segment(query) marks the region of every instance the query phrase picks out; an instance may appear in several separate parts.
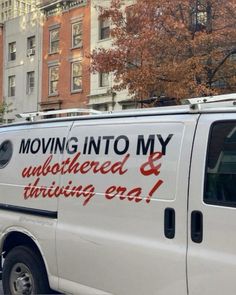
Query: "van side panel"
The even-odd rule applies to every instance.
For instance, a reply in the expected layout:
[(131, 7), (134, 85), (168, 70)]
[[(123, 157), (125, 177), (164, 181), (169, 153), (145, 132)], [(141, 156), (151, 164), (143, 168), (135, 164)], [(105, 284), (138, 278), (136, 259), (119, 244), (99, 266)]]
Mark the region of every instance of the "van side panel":
[[(90, 290), (112, 294), (159, 295), (175, 294), (177, 289), (179, 294), (187, 294), (186, 279), (187, 202), (188, 180), (192, 143), (198, 115), (175, 115), (167, 118), (163, 116), (115, 119), (85, 122), (75, 122), (69, 137), (78, 137), (78, 154), (71, 156), (65, 153), (63, 160), (73, 162), (70, 169), (62, 177), (62, 186), (68, 186), (68, 194), (60, 197), (59, 202), (57, 236), (57, 246), (59, 273), (60, 278), (59, 283), (61, 289), (75, 294), (79, 294), (78, 290), (83, 290), (83, 294), (91, 294)], [(164, 235), (164, 218), (166, 209), (171, 209), (175, 214), (175, 232), (171, 239)]]
[(60, 161), (63, 153), (62, 148), (63, 143), (56, 148), (56, 139), (68, 138), (67, 137), (72, 122), (60, 123), (60, 125), (56, 123), (50, 124), (31, 124), (24, 126), (11, 126), (0, 129), (0, 146), (5, 142), (11, 142), (13, 152), (8, 164), (4, 164), (8, 156), (7, 151), (4, 155), (4, 149), (1, 150), (2, 167), (0, 163), (0, 231), (2, 243), (7, 235), (13, 231), (24, 233), (35, 241), (41, 251), (49, 273), (49, 281), (51, 276), (57, 276), (57, 267), (55, 243), (55, 234), (57, 219), (58, 199), (50, 193), (56, 185), (59, 185), (60, 180), (60, 176), (52, 173), (48, 173), (48, 167)]

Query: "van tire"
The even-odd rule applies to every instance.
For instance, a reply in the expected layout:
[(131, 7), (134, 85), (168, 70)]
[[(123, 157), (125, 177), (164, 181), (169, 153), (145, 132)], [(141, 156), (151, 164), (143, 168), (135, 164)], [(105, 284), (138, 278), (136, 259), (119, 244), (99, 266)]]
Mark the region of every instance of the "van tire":
[(47, 294), (51, 293), (48, 281), (46, 270), (43, 262), (41, 258), (37, 252), (25, 246), (17, 246), (10, 251), (7, 255), (3, 265), (3, 274), (2, 279), (4, 294), (13, 294), (11, 295), (20, 294)]

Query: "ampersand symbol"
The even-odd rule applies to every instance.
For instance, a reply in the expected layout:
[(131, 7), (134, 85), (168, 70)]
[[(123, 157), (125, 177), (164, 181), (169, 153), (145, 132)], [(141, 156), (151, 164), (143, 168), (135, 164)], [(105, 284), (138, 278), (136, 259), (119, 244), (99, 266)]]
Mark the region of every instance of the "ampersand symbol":
[(156, 161), (160, 160), (162, 156), (162, 153), (160, 152), (156, 152), (154, 153), (153, 153), (149, 156), (148, 161), (141, 166), (140, 171), (143, 175), (148, 176), (152, 174), (157, 175), (155, 176), (159, 175), (160, 171), (161, 165), (159, 162), (157, 165)]

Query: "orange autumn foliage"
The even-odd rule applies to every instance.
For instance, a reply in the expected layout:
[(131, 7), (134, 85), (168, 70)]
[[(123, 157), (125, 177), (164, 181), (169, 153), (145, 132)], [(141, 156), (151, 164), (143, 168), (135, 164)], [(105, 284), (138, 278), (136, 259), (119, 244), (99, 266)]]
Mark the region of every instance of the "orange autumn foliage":
[(98, 48), (92, 52), (92, 71), (105, 72), (113, 72), (115, 77), (115, 91), (127, 88), (130, 94), (139, 99), (155, 96), (162, 96), (179, 98), (200, 96), (232, 92), (236, 90), (236, 0), (150, 0), (146, 1), (136, 0), (135, 4), (127, 6), (122, 5), (128, 1), (112, 0), (109, 8), (100, 8), (101, 17), (110, 19), (112, 23), (111, 31), (112, 45), (109, 49)]

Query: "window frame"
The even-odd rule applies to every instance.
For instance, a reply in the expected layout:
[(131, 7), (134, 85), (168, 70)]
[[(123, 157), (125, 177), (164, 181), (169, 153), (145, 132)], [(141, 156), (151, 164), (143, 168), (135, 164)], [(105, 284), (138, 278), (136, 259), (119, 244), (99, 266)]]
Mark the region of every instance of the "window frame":
[[(82, 64), (81, 60), (79, 60), (71, 62), (71, 93), (74, 93), (81, 92), (83, 88), (82, 77), (83, 79), (83, 73), (82, 73), (83, 71)], [(74, 70), (73, 66), (76, 64), (79, 64), (81, 71), (82, 72), (78, 74), (80, 75), (75, 75), (74, 77)], [(74, 79), (76, 78), (80, 79), (81, 83), (81, 88), (75, 89), (74, 88), (74, 84), (75, 86)]]
[[(110, 74), (105, 72), (100, 72), (99, 75), (99, 88), (105, 88), (109, 87), (110, 83), (109, 82), (109, 78)], [(107, 75), (106, 81), (107, 79), (107, 84), (102, 83), (104, 82), (103, 76), (104, 78), (104, 75)]]
[[(35, 87), (35, 71), (30, 71), (28, 72), (27, 73), (27, 85), (26, 94), (30, 95), (30, 94), (34, 93)], [(30, 80), (32, 77), (29, 76), (32, 74), (33, 74), (33, 82), (33, 86), (31, 86), (32, 81)]]
[[(106, 18), (100, 18), (99, 21), (99, 40), (101, 41), (110, 39), (111, 23), (110, 19)], [(108, 22), (108, 25), (105, 26), (106, 22)]]
[[(83, 25), (82, 20), (78, 20), (80, 21), (77, 21), (71, 24), (71, 32), (72, 40), (71, 38), (72, 44), (72, 48), (79, 48), (83, 46)], [(78, 34), (75, 34), (74, 32), (74, 28), (77, 24), (78, 25), (80, 26), (80, 30)], [(76, 45), (75, 43), (76, 38), (80, 38), (79, 44)]]
[[(50, 54), (54, 54), (59, 52), (59, 46), (60, 38), (59, 34), (60, 32), (59, 27), (51, 29), (49, 31), (49, 52)], [(57, 31), (58, 33), (58, 38), (57, 38), (54, 40), (52, 40), (52, 36), (53, 32), (54, 32)], [(56, 49), (54, 50), (53, 51), (53, 46), (54, 44), (58, 44), (56, 45)]]
[(203, 203), (207, 205), (213, 206), (226, 207), (236, 208), (236, 200), (235, 202), (231, 202), (214, 200), (208, 200), (205, 198), (207, 185), (207, 165), (209, 160), (210, 150), (210, 144), (211, 144), (213, 128), (218, 124), (227, 123), (229, 124), (234, 122), (236, 127), (236, 120), (232, 119), (228, 119), (230, 120), (220, 120), (212, 122), (212, 123), (209, 130), (208, 136), (208, 140), (206, 153), (205, 168), (204, 178), (203, 195)]
[[(58, 91), (59, 75), (59, 65), (53, 65), (48, 67), (48, 94), (49, 96), (53, 96), (58, 95)], [(52, 71), (55, 68), (57, 68), (58, 72), (58, 78), (54, 80), (51, 79)], [(57, 82), (56, 89), (57, 87), (57, 91), (53, 92), (52, 90), (51, 92), (52, 88), (52, 83), (54, 83)]]
[(201, 0), (197, 0), (193, 7), (192, 22), (193, 27), (195, 32), (197, 32), (205, 30), (207, 25), (208, 20), (206, 7), (203, 7), (207, 4), (202, 2)]
[[(8, 97), (15, 97), (16, 91), (16, 75), (12, 75), (8, 76)], [(14, 82), (12, 86), (11, 83), (11, 79), (13, 79), (13, 83)]]
[[(34, 49), (36, 46), (36, 36), (34, 35), (27, 38), (27, 49)], [(34, 40), (33, 41), (33, 42), (30, 41)]]
[(8, 61), (15, 61), (16, 59), (16, 41), (15, 41), (8, 43)]
[[(27, 38), (27, 53), (28, 57), (30, 55), (35, 55), (36, 40), (36, 36), (34, 35)], [(33, 41), (33, 42), (30, 41), (34, 40)]]

